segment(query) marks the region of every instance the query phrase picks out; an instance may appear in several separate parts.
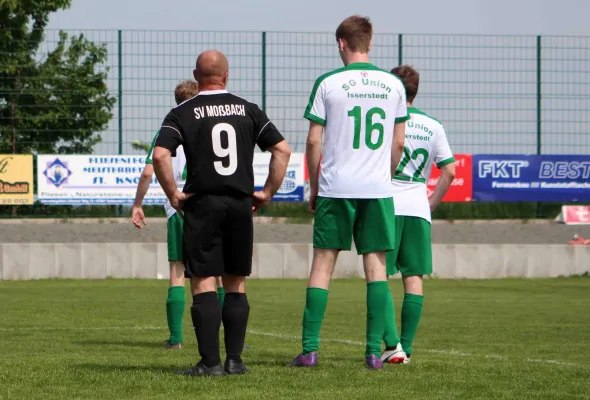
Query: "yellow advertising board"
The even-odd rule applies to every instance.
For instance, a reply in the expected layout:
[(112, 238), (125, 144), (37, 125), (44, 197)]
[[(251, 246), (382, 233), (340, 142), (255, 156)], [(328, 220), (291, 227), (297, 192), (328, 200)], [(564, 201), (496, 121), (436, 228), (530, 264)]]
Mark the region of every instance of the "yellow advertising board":
[(34, 200), (33, 177), (33, 155), (0, 154), (0, 205), (10, 205), (33, 204)]

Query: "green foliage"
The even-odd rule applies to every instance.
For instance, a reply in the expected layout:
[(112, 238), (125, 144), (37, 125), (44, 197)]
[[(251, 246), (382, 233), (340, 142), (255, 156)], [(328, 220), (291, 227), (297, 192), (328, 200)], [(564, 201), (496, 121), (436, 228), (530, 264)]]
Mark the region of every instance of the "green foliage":
[(142, 151), (147, 153), (149, 150), (151, 146), (151, 144), (150, 143), (146, 143), (138, 140), (136, 140), (132, 142), (131, 145), (134, 150)]
[(37, 55), (44, 38), (44, 32), (50, 13), (70, 6), (72, 0), (13, 0), (0, 3), (0, 53), (3, 61), (0, 65), (0, 143), (0, 153), (37, 153), (88, 154), (101, 139), (97, 132), (104, 130), (112, 117), (111, 110), (117, 100), (107, 92), (106, 80), (108, 69), (99, 67), (107, 61), (107, 48), (89, 41), (82, 35), (70, 37), (61, 31), (56, 47), (42, 59)]

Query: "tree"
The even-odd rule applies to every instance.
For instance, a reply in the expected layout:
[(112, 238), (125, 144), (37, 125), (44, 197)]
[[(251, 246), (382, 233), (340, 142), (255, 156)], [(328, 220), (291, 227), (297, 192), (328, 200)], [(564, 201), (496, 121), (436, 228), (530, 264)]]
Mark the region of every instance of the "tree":
[(37, 53), (44, 39), (44, 32), (50, 13), (70, 6), (72, 0), (0, 0), (0, 52), (2, 59), (0, 66), (0, 153), (47, 153), (78, 154), (91, 153), (95, 144), (101, 141), (100, 132), (104, 130), (112, 117), (111, 111), (116, 101), (109, 93), (106, 83), (108, 69), (100, 67), (107, 61), (107, 51), (105, 45), (98, 45), (86, 39), (82, 34), (70, 37), (65, 32), (60, 32), (58, 41), (54, 49), (41, 59)]
[(146, 143), (139, 140), (136, 140), (132, 142), (131, 145), (134, 150), (140, 150), (147, 153), (149, 150), (151, 146), (151, 144), (150, 143)]

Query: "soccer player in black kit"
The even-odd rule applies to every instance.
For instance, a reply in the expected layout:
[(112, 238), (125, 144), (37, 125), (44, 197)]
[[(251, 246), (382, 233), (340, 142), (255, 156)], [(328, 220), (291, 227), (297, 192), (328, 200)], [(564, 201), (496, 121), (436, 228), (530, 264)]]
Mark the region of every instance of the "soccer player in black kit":
[[(280, 187), (286, 172), (291, 151), (286, 141), (266, 115), (258, 106), (225, 91), (228, 78), (228, 61), (219, 51), (211, 50), (200, 54), (193, 74), (199, 85), (199, 94), (172, 109), (162, 124), (153, 155), (153, 162), (156, 175), (171, 204), (184, 219), (183, 241), (185, 266), (190, 273), (193, 298), (191, 313), (201, 360), (184, 374), (192, 376), (214, 376), (249, 372), (241, 358), (249, 314), (249, 306), (245, 290), (245, 278), (251, 274), (253, 241), (253, 212), (269, 201)], [(262, 190), (254, 193), (253, 157), (255, 145), (271, 153), (268, 178)], [(172, 173), (170, 160), (179, 144), (183, 146), (187, 164), (187, 179), (182, 193), (178, 191)], [(215, 276), (222, 276), (226, 293), (223, 310), (217, 298)], [(225, 366), (221, 364), (219, 337), (220, 325), (223, 320), (226, 357)]]

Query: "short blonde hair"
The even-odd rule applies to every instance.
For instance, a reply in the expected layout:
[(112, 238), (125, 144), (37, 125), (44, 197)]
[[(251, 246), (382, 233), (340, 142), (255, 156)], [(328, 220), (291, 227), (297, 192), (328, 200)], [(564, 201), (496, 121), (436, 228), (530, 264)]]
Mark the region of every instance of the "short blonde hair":
[(196, 96), (198, 93), (198, 85), (196, 81), (192, 80), (185, 80), (177, 85), (175, 89), (175, 100), (177, 104), (179, 104), (191, 98)]

